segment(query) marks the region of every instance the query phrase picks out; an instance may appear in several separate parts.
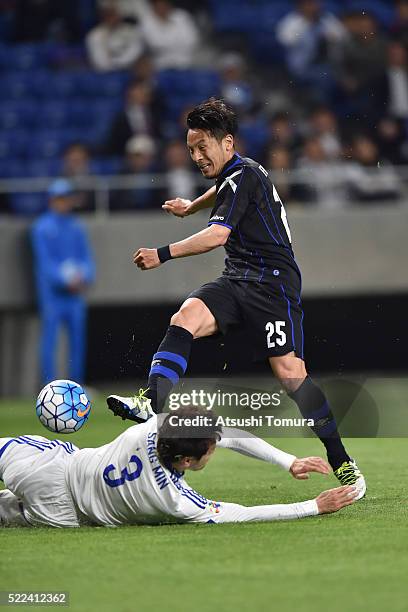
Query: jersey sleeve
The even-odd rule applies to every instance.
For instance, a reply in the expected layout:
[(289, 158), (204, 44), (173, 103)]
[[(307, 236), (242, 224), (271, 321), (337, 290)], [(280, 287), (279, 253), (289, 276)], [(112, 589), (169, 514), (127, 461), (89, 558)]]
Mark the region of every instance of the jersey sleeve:
[(207, 500), (203, 507), (191, 507), (191, 503), (184, 499), (179, 508), (178, 518), (184, 522), (205, 523), (221, 523), (256, 522), (269, 522), (279, 520), (291, 520), (314, 516), (319, 514), (317, 504), (315, 500), (309, 500), (302, 502), (287, 504), (279, 504), (252, 506), (244, 506), (239, 504), (220, 501)]
[(223, 181), (217, 191), (216, 200), (208, 225), (217, 224), (225, 226), (233, 231), (245, 213), (252, 198), (252, 190), (253, 181), (252, 174), (246, 167), (242, 167), (231, 174)]
[(217, 447), (228, 448), (246, 456), (261, 460), (278, 466), (285, 470), (289, 471), (296, 457), (277, 448), (262, 439), (257, 437), (250, 433), (245, 431), (233, 428), (228, 428), (224, 427), (222, 438), (217, 443)]
[(179, 522), (207, 523), (227, 523), (285, 520), (296, 519), (319, 514), (316, 500), (295, 503), (253, 506), (247, 507), (242, 505), (220, 501), (215, 501), (207, 499), (189, 487), (183, 482), (177, 482), (178, 495), (169, 513)]

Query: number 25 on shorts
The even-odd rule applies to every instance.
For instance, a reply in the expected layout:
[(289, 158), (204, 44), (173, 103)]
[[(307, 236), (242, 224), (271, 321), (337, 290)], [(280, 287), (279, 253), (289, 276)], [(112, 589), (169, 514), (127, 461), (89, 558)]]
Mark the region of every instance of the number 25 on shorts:
[(274, 348), (276, 345), (283, 346), (286, 344), (287, 337), (285, 332), (283, 329), (287, 323), (284, 321), (276, 321), (275, 323), (269, 322), (265, 325), (265, 329), (267, 333), (267, 348)]

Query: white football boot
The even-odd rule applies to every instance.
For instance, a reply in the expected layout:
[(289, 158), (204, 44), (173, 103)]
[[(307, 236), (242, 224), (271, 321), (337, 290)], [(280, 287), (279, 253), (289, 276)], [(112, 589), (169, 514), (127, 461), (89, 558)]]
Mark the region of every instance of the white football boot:
[(124, 397), (116, 395), (111, 395), (107, 397), (107, 401), (108, 407), (116, 416), (120, 416), (123, 420), (127, 419), (132, 420), (138, 423), (144, 423), (155, 414), (151, 406), (151, 399), (145, 396), (147, 389), (140, 389), (137, 395), (130, 397)]
[(356, 490), (356, 495), (355, 499), (356, 501), (364, 497), (366, 492), (366, 484), (365, 479), (363, 475), (360, 471), (355, 461), (352, 459), (349, 461), (344, 462), (338, 469), (334, 471), (334, 474), (339, 481), (343, 485), (353, 485)]

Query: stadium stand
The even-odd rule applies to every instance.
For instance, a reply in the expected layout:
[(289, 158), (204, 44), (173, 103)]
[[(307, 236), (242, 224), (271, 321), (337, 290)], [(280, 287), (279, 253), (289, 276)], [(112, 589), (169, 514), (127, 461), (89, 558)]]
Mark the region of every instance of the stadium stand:
[[(77, 7), (79, 39), (72, 41), (69, 36), (59, 39), (47, 23), (43, 40), (16, 42), (16, 16), (11, 9), (0, 17), (0, 71), (2, 86), (0, 90), (0, 179), (47, 176), (57, 176), (61, 171), (63, 153), (72, 142), (80, 142), (88, 147), (92, 158), (91, 169), (96, 174), (116, 174), (124, 163), (120, 160), (106, 156), (103, 146), (114, 117), (124, 108), (124, 94), (129, 83), (138, 78), (137, 69), (111, 72), (97, 72), (88, 67), (84, 43), (86, 35), (97, 22), (97, 6), (89, 0)], [(240, 138), (244, 152), (258, 158), (266, 153), (269, 135), (267, 125), (275, 112), (291, 112), (296, 99), (295, 120), (300, 141), (310, 135), (310, 119), (315, 105), (323, 102), (311, 95), (306, 84), (295, 80), (285, 65), (285, 48), (278, 42), (277, 27), (285, 16), (296, 9), (296, 2), (257, 0), (245, 0), (241, 2), (208, 0), (203, 10), (190, 13), (193, 18), (210, 24), (210, 40), (202, 43), (220, 49), (213, 62), (184, 69), (166, 69), (154, 73), (152, 78), (156, 98), (160, 99), (164, 127), (157, 149), (160, 155), (167, 141), (180, 137), (180, 119), (188, 107), (212, 95), (219, 95), (222, 90), (222, 69), (217, 60), (226, 51), (234, 51), (236, 42), (245, 59), (247, 80), (257, 93), (255, 102), (242, 114)], [(397, 38), (404, 44), (407, 27), (398, 6), (384, 0), (344, 1), (328, 0), (320, 3), (322, 14), (331, 14), (341, 20), (349, 40), (354, 34), (348, 31), (345, 16), (353, 15), (356, 20), (364, 11), (372, 16), (384, 41)], [(380, 154), (384, 156), (381, 137), (377, 137), (376, 124), (363, 115), (373, 84), (366, 85), (363, 95), (345, 91), (342, 84), (334, 82), (333, 89), (323, 101), (338, 115), (345, 161), (350, 151), (344, 122), (352, 133), (355, 126), (376, 141)], [(28, 194), (18, 194), (10, 208), (21, 214), (27, 201), (27, 212), (32, 213), (41, 197), (30, 200)], [(301, 154), (301, 148), (287, 150), (295, 168)], [(399, 123), (402, 141), (407, 142), (407, 121)], [(383, 117), (389, 117), (388, 109), (383, 107)], [(336, 76), (336, 65), (331, 69)]]

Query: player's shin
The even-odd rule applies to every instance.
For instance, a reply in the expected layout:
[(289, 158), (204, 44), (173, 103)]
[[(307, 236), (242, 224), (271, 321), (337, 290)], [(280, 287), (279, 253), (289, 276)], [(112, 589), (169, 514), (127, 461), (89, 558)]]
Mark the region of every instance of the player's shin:
[(187, 330), (182, 327), (175, 325), (170, 325), (157, 351), (153, 357), (148, 380), (148, 390), (145, 395), (151, 399), (151, 405), (154, 412), (159, 413), (163, 411), (164, 405), (167, 397), (173, 387), (185, 373), (190, 355), (193, 339), (193, 335)]
[(338, 431), (336, 422), (332, 413), (327, 399), (321, 389), (307, 376), (301, 385), (296, 391), (289, 393), (289, 395), (296, 403), (302, 415), (306, 419), (312, 419), (315, 424), (311, 428), (325, 446), (329, 463), (334, 471), (338, 469), (344, 462), (349, 462), (350, 458), (345, 450)]

